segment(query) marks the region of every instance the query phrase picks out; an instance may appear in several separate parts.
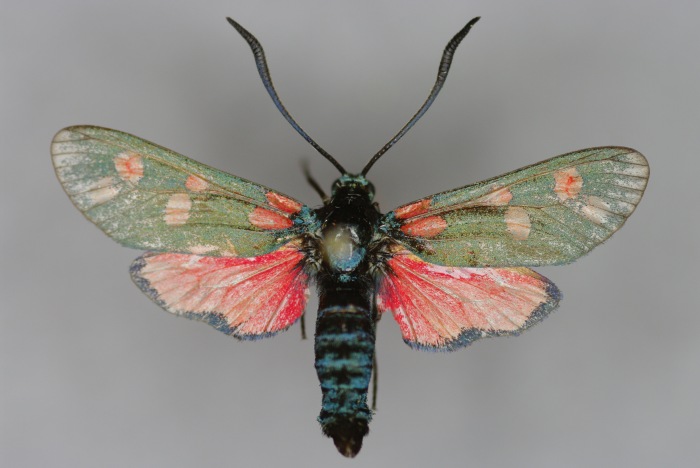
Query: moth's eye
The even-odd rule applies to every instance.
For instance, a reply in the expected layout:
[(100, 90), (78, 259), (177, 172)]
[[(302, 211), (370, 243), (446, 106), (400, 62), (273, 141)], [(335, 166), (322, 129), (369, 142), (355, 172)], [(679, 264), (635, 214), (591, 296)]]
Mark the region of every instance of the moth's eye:
[(375, 188), (373, 184), (371, 182), (367, 181), (367, 183), (366, 187), (369, 194), (370, 201), (374, 199), (375, 192)]
[(339, 179), (338, 179), (334, 181), (331, 188), (331, 195), (334, 195), (341, 186), (342, 185)]

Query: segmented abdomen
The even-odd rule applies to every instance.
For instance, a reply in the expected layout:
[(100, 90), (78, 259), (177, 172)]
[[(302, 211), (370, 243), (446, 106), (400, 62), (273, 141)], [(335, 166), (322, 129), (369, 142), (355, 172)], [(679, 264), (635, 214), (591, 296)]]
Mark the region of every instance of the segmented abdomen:
[(323, 394), (322, 409), (318, 419), (325, 434), (333, 439), (338, 450), (346, 456), (353, 456), (360, 451), (363, 437), (368, 433), (368, 424), (372, 416), (371, 411), (367, 405), (367, 394), (372, 371), (375, 337), (375, 321), (373, 309), (366, 290), (345, 287), (328, 289), (320, 288), (320, 305), (317, 319), (315, 345), (316, 360), (315, 365)]

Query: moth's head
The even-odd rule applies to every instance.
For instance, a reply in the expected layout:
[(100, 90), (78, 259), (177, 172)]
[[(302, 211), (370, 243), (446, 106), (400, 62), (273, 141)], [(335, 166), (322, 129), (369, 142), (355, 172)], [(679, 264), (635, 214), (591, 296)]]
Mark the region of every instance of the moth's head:
[(373, 184), (362, 175), (344, 174), (333, 182), (331, 190), (331, 195), (333, 198), (342, 194), (349, 195), (366, 195), (371, 202), (374, 198), (375, 190)]

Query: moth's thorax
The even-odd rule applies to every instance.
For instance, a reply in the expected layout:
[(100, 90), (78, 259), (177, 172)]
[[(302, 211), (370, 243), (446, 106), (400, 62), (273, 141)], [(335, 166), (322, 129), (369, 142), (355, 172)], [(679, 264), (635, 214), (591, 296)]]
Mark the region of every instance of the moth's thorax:
[(317, 212), (322, 222), (320, 237), (324, 264), (331, 272), (342, 273), (353, 272), (361, 266), (366, 258), (367, 247), (374, 234), (379, 216), (379, 212), (373, 201), (374, 192), (372, 184), (362, 176), (344, 175), (333, 183), (331, 199)]
[(360, 225), (340, 222), (331, 225), (322, 230), (322, 245), (324, 260), (331, 269), (346, 272), (352, 271), (360, 264), (366, 253), (366, 248), (362, 246), (361, 239), (362, 230)]

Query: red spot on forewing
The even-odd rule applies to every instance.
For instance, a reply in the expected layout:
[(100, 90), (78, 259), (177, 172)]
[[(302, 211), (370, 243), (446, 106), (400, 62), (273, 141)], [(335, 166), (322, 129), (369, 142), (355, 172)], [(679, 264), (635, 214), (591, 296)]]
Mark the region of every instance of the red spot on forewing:
[(424, 199), (413, 203), (399, 207), (394, 212), (395, 217), (398, 219), (404, 219), (412, 217), (426, 212), (430, 205), (432, 199)]
[(229, 327), (236, 329), (236, 335), (254, 336), (283, 330), (296, 321), (302, 314), (308, 297), (308, 276), (300, 266), (304, 255), (294, 246), (287, 246), (265, 255), (249, 258), (215, 257), (181, 254), (148, 254), (143, 257), (144, 266), (134, 274), (148, 282), (146, 291), (155, 291), (157, 298), (169, 312), (180, 314), (190, 313), (204, 317), (210, 314), (216, 314), (226, 321)]
[(292, 226), (293, 222), (288, 218), (275, 212), (263, 208), (257, 207), (249, 214), (248, 218), (251, 224), (261, 229), (270, 230), (275, 230), (288, 228)]
[(209, 185), (206, 181), (199, 177), (194, 175), (190, 175), (186, 180), (185, 187), (189, 190), (193, 192), (201, 192), (206, 190)]
[(383, 277), (379, 287), (377, 304), (380, 312), (392, 311), (405, 339), (418, 345), (437, 347), (448, 346), (466, 330), (481, 330), (485, 334), (514, 332), (523, 327), (534, 311), (548, 301), (553, 308), (554, 300), (547, 293), (548, 280), (527, 268), (454, 268), (427, 263), (404, 249), (388, 261), (391, 273)]
[(301, 210), (302, 204), (294, 200), (274, 192), (267, 192), (266, 197), (270, 205), (278, 209), (287, 213), (296, 213)]
[(137, 153), (127, 151), (119, 154), (114, 159), (114, 165), (119, 176), (125, 181), (137, 184), (144, 174), (143, 157)]
[(431, 238), (437, 236), (447, 228), (447, 223), (445, 219), (439, 216), (432, 216), (412, 221), (410, 221), (401, 226), (401, 230), (407, 235), (416, 237)]
[(583, 180), (575, 167), (571, 167), (566, 169), (554, 172), (553, 176), (555, 180), (555, 186), (554, 191), (560, 200), (564, 201), (568, 199), (575, 198), (581, 191), (583, 184)]

